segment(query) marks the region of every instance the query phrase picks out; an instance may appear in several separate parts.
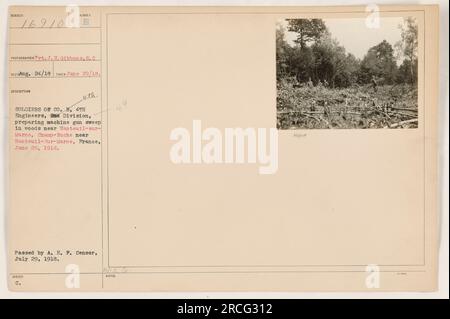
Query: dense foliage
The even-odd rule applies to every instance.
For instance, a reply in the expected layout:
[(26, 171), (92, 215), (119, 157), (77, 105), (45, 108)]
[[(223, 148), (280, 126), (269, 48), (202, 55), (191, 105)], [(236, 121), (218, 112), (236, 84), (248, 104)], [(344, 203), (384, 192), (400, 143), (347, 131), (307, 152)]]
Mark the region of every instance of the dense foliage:
[[(401, 30), (402, 40), (393, 46), (385, 40), (369, 49), (362, 60), (349, 53), (335, 40), (327, 29), (325, 23), (319, 19), (304, 19), (288, 20), (287, 30), (280, 25), (276, 32), (277, 50), (277, 78), (295, 77), (299, 83), (306, 83), (310, 81), (313, 85), (322, 84), (331, 87), (348, 87), (355, 84), (361, 85), (371, 83), (374, 78), (379, 85), (401, 83), (416, 84), (417, 74), (417, 22), (412, 18), (406, 18), (404, 24), (400, 26)], [(290, 45), (285, 39), (286, 31), (294, 32), (298, 35), (294, 45)], [(402, 62), (397, 66), (397, 60)]]
[[(418, 127), (417, 102), (417, 70), (418, 66), (417, 49), (417, 25), (415, 19), (407, 18), (401, 27), (401, 40), (393, 46), (385, 40), (370, 48), (361, 60), (349, 53), (334, 39), (323, 21), (319, 19), (306, 19), (288, 20), (287, 30), (280, 26), (276, 30), (277, 80), (277, 125), (279, 129), (300, 128), (389, 128)], [(285, 40), (286, 31), (295, 32), (297, 37), (292, 45)]]

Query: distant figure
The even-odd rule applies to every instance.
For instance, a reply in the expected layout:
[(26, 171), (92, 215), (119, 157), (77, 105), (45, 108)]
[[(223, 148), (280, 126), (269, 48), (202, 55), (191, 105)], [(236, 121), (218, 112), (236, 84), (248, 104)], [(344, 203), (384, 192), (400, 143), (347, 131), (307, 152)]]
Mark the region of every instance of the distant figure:
[(330, 118), (331, 114), (330, 106), (328, 104), (326, 100), (324, 103), (324, 113), (325, 117)]
[(328, 87), (329, 85), (328, 81), (325, 79), (323, 85), (324, 83), (324, 87)]
[(296, 80), (298, 85), (300, 85), (300, 84), (302, 81), (302, 76), (300, 71), (297, 71), (296, 74)]
[(297, 71), (295, 75), (295, 79), (293, 85), (294, 88), (298, 88), (301, 87), (301, 75), (299, 71)]
[(373, 74), (371, 82), (372, 84), (372, 86), (374, 90), (374, 92), (377, 92), (377, 89), (378, 83), (376, 78)]
[(309, 88), (313, 87), (313, 83), (311, 79), (311, 77), (309, 77), (309, 79), (307, 83), (307, 85)]

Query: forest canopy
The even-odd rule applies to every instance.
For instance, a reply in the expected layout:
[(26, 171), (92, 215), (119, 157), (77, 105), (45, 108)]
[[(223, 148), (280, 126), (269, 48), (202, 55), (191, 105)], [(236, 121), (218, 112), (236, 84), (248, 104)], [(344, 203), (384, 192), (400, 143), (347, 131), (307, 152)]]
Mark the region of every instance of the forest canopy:
[[(394, 44), (384, 40), (369, 49), (362, 59), (356, 57), (345, 49), (332, 35), (322, 19), (293, 19), (287, 20), (287, 26), (278, 25), (276, 32), (277, 78), (292, 79), (299, 83), (307, 83), (315, 86), (319, 84), (333, 88), (343, 88), (352, 86), (369, 84), (375, 81), (381, 85), (404, 84), (417, 85), (418, 51), (418, 32), (417, 23), (414, 18), (409, 17), (399, 26), (401, 34), (401, 40)], [(290, 45), (286, 39), (286, 32), (294, 32), (297, 38)]]

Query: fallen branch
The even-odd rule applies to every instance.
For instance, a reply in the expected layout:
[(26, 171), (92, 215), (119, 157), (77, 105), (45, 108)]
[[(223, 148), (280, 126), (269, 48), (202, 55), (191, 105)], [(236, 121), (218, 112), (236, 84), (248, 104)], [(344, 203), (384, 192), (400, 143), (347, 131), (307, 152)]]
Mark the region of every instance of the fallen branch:
[[(316, 111), (312, 112), (314, 111), (307, 112), (298, 110), (297, 111), (293, 110), (289, 111), (277, 111), (277, 114), (284, 114), (299, 113), (302, 115), (321, 114), (325, 114), (324, 112)], [(343, 114), (361, 115), (361, 113), (357, 112), (353, 112), (349, 111), (342, 113), (344, 112), (340, 111), (331, 111), (330, 114), (339, 114), (343, 113)]]
[(316, 117), (308, 114), (304, 114), (306, 117), (314, 119), (317, 121), (320, 121), (318, 122), (322, 121), (326, 124), (328, 128), (332, 128), (332, 127), (327, 120), (324, 119), (320, 117)]
[(403, 115), (403, 116), (407, 116), (415, 118), (417, 115), (415, 114), (413, 114), (415, 115), (401, 112), (394, 112), (394, 114)]
[(418, 119), (417, 118), (415, 119), (407, 120), (396, 123), (390, 125), (390, 128), (395, 128), (399, 126), (401, 126), (405, 124), (416, 123), (418, 123)]
[(417, 109), (407, 108), (406, 108), (390, 107), (391, 110), (400, 110), (405, 111), (418, 112), (418, 110)]
[(314, 116), (308, 114), (304, 114), (306, 117), (311, 118), (319, 122), (321, 121), (321, 119)]

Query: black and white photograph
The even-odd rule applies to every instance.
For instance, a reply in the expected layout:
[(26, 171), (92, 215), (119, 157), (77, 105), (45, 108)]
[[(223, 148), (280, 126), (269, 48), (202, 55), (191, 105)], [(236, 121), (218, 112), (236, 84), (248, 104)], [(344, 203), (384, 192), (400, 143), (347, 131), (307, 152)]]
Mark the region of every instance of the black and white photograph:
[(397, 129), (418, 127), (418, 23), (415, 17), (380, 17), (375, 23), (363, 18), (321, 19), (290, 19), (278, 20), (276, 28), (277, 111), (277, 128), (281, 130), (298, 129), (351, 129), (388, 128)]

